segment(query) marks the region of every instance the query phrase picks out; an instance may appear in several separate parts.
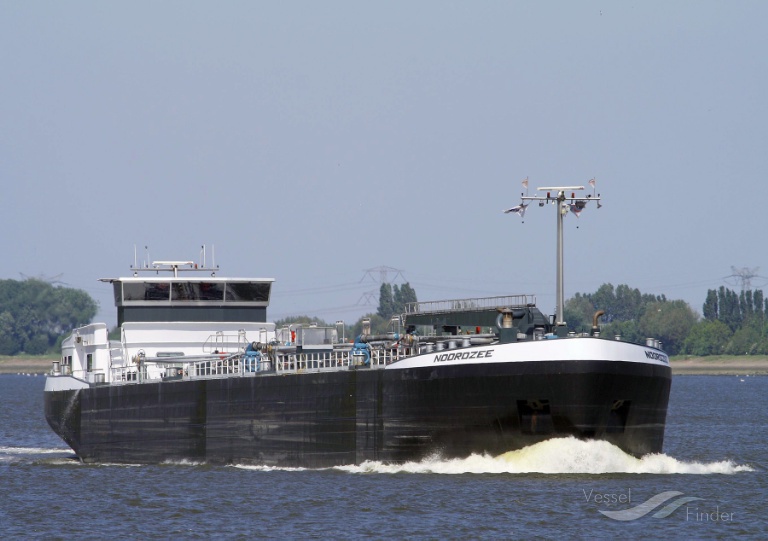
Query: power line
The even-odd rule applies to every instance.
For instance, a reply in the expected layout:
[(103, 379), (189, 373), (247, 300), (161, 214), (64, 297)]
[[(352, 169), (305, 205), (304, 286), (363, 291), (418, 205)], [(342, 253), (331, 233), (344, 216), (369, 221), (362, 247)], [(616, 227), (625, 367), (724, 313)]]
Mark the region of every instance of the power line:
[(355, 305), (360, 305), (363, 300), (362, 305), (369, 305), (374, 304), (378, 302), (378, 291), (367, 291), (362, 294), (360, 298)]
[(373, 273), (378, 273), (379, 277), (378, 282), (379, 284), (390, 283), (389, 278), (389, 273), (394, 273), (393, 281), (397, 279), (398, 275), (404, 282), (403, 270), (387, 266), (380, 266), (374, 268), (364, 269), (364, 274), (360, 281), (361, 283), (366, 277), (370, 277), (374, 281), (378, 281), (374, 278)]
[[(751, 268), (744, 267), (742, 268), (737, 268), (731, 265), (732, 274), (726, 277), (725, 280), (731, 285), (740, 285), (742, 291), (748, 291), (752, 290), (752, 278), (764, 278), (757, 274), (759, 267)], [(729, 281), (729, 280), (737, 282), (735, 284)]]
[(67, 284), (61, 280), (63, 273), (50, 277), (48, 277), (43, 274), (36, 276), (30, 276), (20, 272), (21, 277), (25, 280), (36, 280), (48, 283), (52, 285), (62, 285), (66, 286)]

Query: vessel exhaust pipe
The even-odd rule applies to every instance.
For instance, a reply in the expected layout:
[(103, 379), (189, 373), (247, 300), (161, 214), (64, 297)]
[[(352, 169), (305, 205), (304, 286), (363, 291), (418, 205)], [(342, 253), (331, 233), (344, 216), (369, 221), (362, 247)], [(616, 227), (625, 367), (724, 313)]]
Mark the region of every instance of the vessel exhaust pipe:
[(598, 337), (600, 333), (600, 330), (598, 322), (599, 318), (605, 314), (605, 311), (601, 309), (601, 310), (596, 311), (593, 317), (593, 323), (591, 331), (592, 336)]
[(498, 329), (508, 329), (513, 327), (514, 321), (514, 313), (511, 309), (507, 308), (499, 308), (496, 310), (500, 313), (498, 314), (496, 323)]

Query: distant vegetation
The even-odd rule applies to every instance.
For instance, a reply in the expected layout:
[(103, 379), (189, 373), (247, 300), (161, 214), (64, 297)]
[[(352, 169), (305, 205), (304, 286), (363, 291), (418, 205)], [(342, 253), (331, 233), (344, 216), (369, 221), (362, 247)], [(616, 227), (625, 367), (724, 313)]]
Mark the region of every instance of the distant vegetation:
[[(406, 303), (417, 302), (417, 296), (415, 290), (406, 282), (400, 286), (387, 283), (383, 283), (380, 288), (379, 304), (376, 312), (367, 314), (358, 319), (356, 323), (344, 325), (343, 334), (338, 337), (352, 340), (362, 333), (363, 319), (368, 318), (371, 323), (371, 333), (376, 334), (382, 334), (393, 330), (391, 319), (394, 315), (404, 313)], [(319, 318), (303, 315), (276, 320), (275, 323), (278, 328), (290, 325), (301, 324), (314, 324), (327, 327), (334, 325)]]
[[(645, 294), (624, 284), (615, 287), (611, 284), (602, 284), (595, 293), (578, 293), (564, 304), (564, 316), (570, 330), (584, 333), (590, 330), (595, 312), (602, 309), (605, 313), (600, 320), (602, 336), (621, 335), (622, 339), (643, 344), (647, 337), (659, 339), (667, 353), (702, 356), (715, 355), (768, 355), (768, 302), (760, 290), (737, 293), (724, 287), (708, 291), (701, 316), (682, 300), (671, 300), (663, 296)], [(97, 311), (97, 303), (83, 290), (55, 286), (40, 279), (0, 280), (0, 355), (57, 353), (63, 338), (74, 328), (91, 322)], [(407, 283), (399, 286), (385, 283), (380, 286), (379, 305), (375, 313), (367, 314), (354, 323), (346, 324), (339, 338), (352, 339), (362, 332), (362, 321), (365, 316), (370, 319), (372, 333), (379, 334), (394, 330), (391, 316), (403, 313), (405, 304), (417, 301), (416, 291)], [(277, 326), (315, 323), (319, 326), (335, 326), (332, 322), (305, 315), (276, 320)]]
[(661, 340), (665, 351), (671, 354), (687, 354), (699, 356), (728, 354), (733, 355), (768, 355), (768, 304), (764, 299), (762, 291), (748, 291), (738, 294), (729, 289), (709, 290), (703, 308), (703, 320), (686, 302), (679, 300), (668, 300), (664, 295), (658, 296), (644, 294), (624, 284), (615, 288), (610, 284), (603, 284), (594, 294), (577, 294), (565, 303), (564, 316), (570, 329), (578, 332), (588, 330), (592, 324), (592, 317), (597, 310), (604, 310), (606, 314), (602, 318), (601, 332), (607, 336), (621, 335), (622, 339), (642, 344), (647, 336)]
[(405, 310), (405, 305), (409, 303), (417, 302), (417, 296), (415, 291), (407, 282), (400, 286), (383, 283), (380, 288), (379, 304), (377, 312), (378, 316), (385, 320), (389, 320), (394, 314), (402, 314)]
[(698, 322), (686, 339), (686, 353), (697, 355), (716, 355), (720, 354), (759, 355), (768, 354), (768, 302), (764, 297), (762, 290), (744, 291), (738, 294), (721, 286), (718, 290), (709, 290), (703, 308), (704, 319)]
[(15, 355), (21, 353), (36, 355), (54, 351), (58, 349), (61, 340), (72, 328), (91, 322), (97, 311), (97, 304), (85, 291), (63, 287), (56, 287), (45, 281), (37, 279), (27, 279), (22, 281), (12, 280), (0, 280), (0, 355)]
[(643, 344), (648, 336), (662, 341), (664, 350), (671, 354), (681, 353), (686, 337), (697, 320), (698, 316), (688, 304), (680, 300), (668, 300), (664, 295), (658, 296), (642, 293), (623, 284), (615, 288), (612, 284), (603, 284), (594, 294), (577, 294), (565, 303), (564, 316), (571, 331), (582, 332), (591, 329), (593, 317), (596, 311), (601, 310), (605, 312), (600, 321), (602, 335), (611, 337), (619, 334), (623, 340)]

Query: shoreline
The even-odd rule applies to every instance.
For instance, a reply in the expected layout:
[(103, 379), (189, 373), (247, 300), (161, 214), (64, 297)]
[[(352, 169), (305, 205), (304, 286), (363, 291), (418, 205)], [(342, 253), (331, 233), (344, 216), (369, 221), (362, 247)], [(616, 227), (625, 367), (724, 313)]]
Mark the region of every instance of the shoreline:
[(671, 359), (670, 363), (673, 375), (768, 375), (768, 357), (762, 356), (744, 356), (730, 357), (719, 356), (707, 357), (694, 357)]
[[(687, 357), (672, 359), (670, 363), (673, 375), (768, 375), (768, 356), (742, 356), (730, 357), (716, 356), (714, 357)], [(59, 357), (45, 356), (43, 357), (0, 357), (0, 374), (47, 374), (51, 368), (53, 361)]]
[(42, 357), (0, 357), (0, 374), (35, 374), (39, 375), (46, 374), (51, 370), (53, 360), (59, 359), (57, 357), (40, 356)]

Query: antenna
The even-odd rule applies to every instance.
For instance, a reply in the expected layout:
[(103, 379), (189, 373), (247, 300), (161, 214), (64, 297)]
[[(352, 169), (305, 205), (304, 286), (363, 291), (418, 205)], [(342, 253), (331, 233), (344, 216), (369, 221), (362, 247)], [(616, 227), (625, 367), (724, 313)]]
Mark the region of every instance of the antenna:
[[(564, 307), (564, 273), (563, 250), (563, 220), (570, 210), (577, 218), (589, 202), (595, 200), (600, 209), (601, 194), (581, 196), (577, 197), (575, 192), (585, 190), (584, 186), (555, 186), (551, 187), (538, 187), (537, 191), (546, 192), (546, 196), (536, 194), (533, 196), (521, 195), (521, 204), (504, 211), (506, 213), (516, 213), (523, 218), (526, 209), (530, 203), (525, 201), (539, 201), (539, 206), (543, 206), (546, 202), (557, 206), (557, 281), (556, 302), (556, 326), (565, 326), (563, 311)], [(594, 178), (589, 181), (589, 185), (594, 189), (596, 182)], [(527, 189), (527, 177), (523, 182), (523, 186)]]
[[(141, 266), (137, 266), (135, 261), (133, 268), (133, 276), (138, 276), (140, 272), (151, 272), (159, 275), (161, 272), (172, 271), (175, 277), (178, 277), (180, 272), (194, 272), (205, 271), (210, 272), (212, 277), (216, 277), (216, 272), (219, 268), (208, 268), (206, 265), (206, 246), (201, 244), (200, 251), (200, 255), (202, 259), (202, 264), (193, 260), (171, 260), (143, 261)], [(146, 253), (146, 257), (149, 258), (148, 246), (144, 246)], [(134, 260), (136, 259), (136, 246), (134, 246)]]

